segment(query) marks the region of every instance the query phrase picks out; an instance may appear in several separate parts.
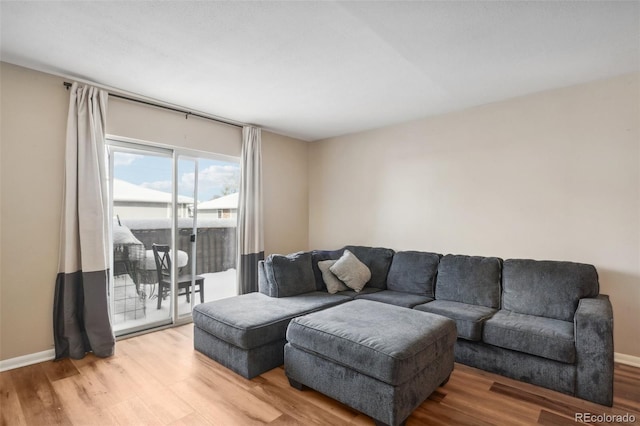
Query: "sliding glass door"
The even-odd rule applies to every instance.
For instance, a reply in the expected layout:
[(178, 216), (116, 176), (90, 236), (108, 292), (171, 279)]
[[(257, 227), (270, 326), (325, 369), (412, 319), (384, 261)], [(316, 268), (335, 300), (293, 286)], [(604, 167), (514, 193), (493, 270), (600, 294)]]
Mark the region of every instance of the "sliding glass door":
[(181, 150), (162, 148), (111, 140), (108, 149), (110, 165), (110, 204), (113, 220), (113, 257), (111, 287), (111, 306), (112, 320), (117, 336), (159, 326), (189, 321), (193, 307), (197, 304), (237, 294), (236, 285), (236, 228), (239, 176), (239, 165), (237, 159)]
[(203, 301), (209, 301), (237, 295), (236, 276), (236, 229), (239, 182), (239, 164), (234, 161), (210, 158), (196, 157), (180, 154), (178, 158), (178, 194), (194, 199), (194, 207), (187, 217), (178, 219), (178, 248), (189, 252), (190, 262), (181, 269), (181, 275), (191, 277), (192, 284), (190, 297), (178, 300), (178, 317), (190, 316), (193, 307)]
[(153, 248), (172, 246), (172, 226), (174, 214), (172, 187), (173, 173), (173, 152), (166, 150), (115, 143), (109, 145), (110, 175), (110, 195), (112, 218), (113, 264), (111, 270), (111, 315), (114, 331), (119, 334), (172, 323), (172, 299), (165, 297), (171, 292), (163, 282), (170, 283), (171, 277), (158, 272)]

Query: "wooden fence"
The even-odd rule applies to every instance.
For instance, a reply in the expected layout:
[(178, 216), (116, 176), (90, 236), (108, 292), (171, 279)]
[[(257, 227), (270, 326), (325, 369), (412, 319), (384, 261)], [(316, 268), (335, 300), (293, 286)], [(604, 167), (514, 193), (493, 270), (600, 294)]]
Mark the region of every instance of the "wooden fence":
[[(234, 221), (216, 221), (197, 228), (196, 247), (196, 274), (211, 273), (225, 271), (236, 267), (236, 229)], [(151, 250), (153, 244), (169, 244), (171, 240), (171, 227), (162, 223), (150, 224), (137, 222), (127, 224), (134, 236), (143, 243), (147, 250)], [(189, 262), (181, 269), (186, 273), (191, 273), (192, 258), (190, 237), (193, 229), (179, 223), (177, 242), (177, 249), (189, 254)]]

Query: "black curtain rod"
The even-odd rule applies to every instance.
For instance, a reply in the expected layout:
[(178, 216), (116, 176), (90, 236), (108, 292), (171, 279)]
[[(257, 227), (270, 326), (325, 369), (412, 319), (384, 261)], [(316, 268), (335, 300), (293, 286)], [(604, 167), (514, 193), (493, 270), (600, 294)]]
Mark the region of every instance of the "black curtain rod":
[[(139, 103), (146, 105), (164, 109), (180, 113), (185, 114), (185, 119), (188, 119), (189, 116), (210, 120), (224, 124), (241, 128), (244, 126), (230, 122), (224, 120), (202, 115), (188, 111), (166, 106), (142, 100), (111, 93), (109, 93), (109, 96), (121, 99)], [(67, 82), (63, 82), (63, 84), (67, 90), (72, 86), (72, 83)]]

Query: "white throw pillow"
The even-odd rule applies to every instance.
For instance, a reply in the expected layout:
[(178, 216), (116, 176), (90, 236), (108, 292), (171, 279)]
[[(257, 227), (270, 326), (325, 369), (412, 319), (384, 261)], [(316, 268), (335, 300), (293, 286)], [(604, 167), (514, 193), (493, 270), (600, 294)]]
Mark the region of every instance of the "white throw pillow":
[(350, 289), (341, 281), (330, 271), (330, 267), (335, 264), (338, 260), (325, 260), (318, 262), (318, 266), (322, 274), (323, 280), (327, 288), (328, 293), (334, 294), (340, 291), (345, 291)]
[(338, 279), (345, 283), (348, 287), (357, 292), (360, 292), (371, 278), (371, 273), (368, 267), (363, 263), (352, 253), (349, 250), (345, 250), (341, 258), (329, 268), (332, 273), (335, 274)]

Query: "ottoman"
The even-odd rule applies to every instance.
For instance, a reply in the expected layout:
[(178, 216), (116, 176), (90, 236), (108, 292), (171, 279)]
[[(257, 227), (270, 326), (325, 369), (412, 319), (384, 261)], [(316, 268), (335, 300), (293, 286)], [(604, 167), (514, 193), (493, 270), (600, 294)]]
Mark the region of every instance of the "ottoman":
[(286, 330), (290, 320), (295, 317), (349, 301), (349, 297), (329, 294), (325, 292), (313, 292), (300, 295), (280, 298), (269, 297), (261, 293), (254, 292), (247, 294), (214, 301), (197, 305), (193, 311), (194, 333), (194, 348), (205, 355), (246, 378), (250, 379), (282, 364)]
[(454, 368), (454, 345), (457, 334), (455, 322), (446, 317), (367, 300), (356, 300), (341, 305), (293, 319), (287, 329), (284, 359), (285, 371), (291, 385), (301, 391), (305, 385), (372, 417), (377, 424), (396, 425), (403, 424), (408, 416), (439, 386), (445, 384)]

